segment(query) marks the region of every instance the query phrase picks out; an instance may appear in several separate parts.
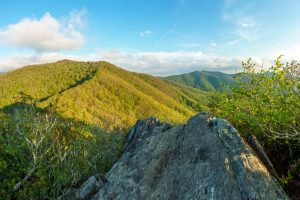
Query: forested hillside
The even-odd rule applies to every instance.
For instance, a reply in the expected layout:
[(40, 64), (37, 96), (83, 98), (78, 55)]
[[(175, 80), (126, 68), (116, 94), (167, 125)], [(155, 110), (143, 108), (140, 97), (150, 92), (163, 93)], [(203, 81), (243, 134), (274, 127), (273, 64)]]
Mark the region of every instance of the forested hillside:
[(236, 76), (237, 83), (234, 87), (222, 92), (215, 92), (211, 94), (211, 100), (209, 105), (211, 113), (226, 119), (233, 123), (245, 140), (248, 140), (251, 135), (255, 135), (264, 148), (266, 152), (273, 164), (280, 178), (278, 180), (284, 187), (292, 199), (300, 199), (300, 101), (300, 64), (296, 61), (283, 63), (280, 56), (269, 69), (265, 69), (258, 65), (250, 59), (246, 62), (243, 62), (244, 71)]
[(0, 199), (53, 199), (68, 192), (69, 188), (79, 184), (92, 174), (104, 175), (110, 168), (121, 152), (123, 139), (128, 128), (134, 124), (137, 119), (152, 116), (157, 116), (162, 119), (174, 123), (182, 123), (199, 110), (203, 108), (202, 103), (206, 101), (206, 93), (199, 90), (174, 83), (170, 84), (164, 81), (149, 75), (129, 72), (106, 62), (78, 62), (66, 60), (53, 63), (28, 66), (11, 72), (0, 75), (0, 182)]
[[(229, 120), (238, 130), (246, 142), (249, 136), (255, 135), (265, 149), (279, 176), (278, 180), (285, 188), (289, 195), (295, 199), (299, 198), (300, 170), (300, 123), (300, 94), (299, 63), (295, 62), (283, 64), (279, 57), (274, 66), (267, 70), (256, 71), (257, 66), (250, 61), (243, 63), (244, 72), (234, 76), (216, 72), (195, 72), (188, 74), (180, 75), (173, 80), (167, 80), (140, 73), (130, 72), (106, 62), (79, 62), (67, 60), (40, 65), (33, 65), (0, 75), (0, 199), (54, 199), (63, 194), (68, 193), (70, 188), (78, 186), (88, 177), (93, 174), (102, 177), (119, 157), (126, 131), (139, 119), (153, 116), (173, 124), (183, 123), (198, 111), (206, 111), (214, 115)], [(227, 90), (223, 90), (223, 85), (227, 86)]]
[(56, 112), (63, 117), (79, 120), (105, 128), (111, 129), (129, 127), (138, 119), (153, 115), (165, 120), (175, 123), (183, 122), (188, 117), (195, 113), (201, 106), (201, 102), (205, 93), (191, 88), (181, 86), (177, 84), (169, 84), (159, 79), (149, 75), (129, 72), (106, 62), (79, 62), (65, 60), (54, 63), (39, 65), (29, 66), (0, 76), (0, 108), (8, 107), (14, 104), (18, 99), (20, 92), (30, 96), (37, 100), (37, 107), (46, 108)]
[(223, 87), (230, 87), (232, 86), (236, 83), (232, 74), (227, 74), (220, 72), (206, 71), (202, 70), (204, 71), (196, 71), (188, 73), (163, 77), (162, 79), (164, 80), (173, 81), (181, 84), (200, 89), (205, 91), (222, 90)]

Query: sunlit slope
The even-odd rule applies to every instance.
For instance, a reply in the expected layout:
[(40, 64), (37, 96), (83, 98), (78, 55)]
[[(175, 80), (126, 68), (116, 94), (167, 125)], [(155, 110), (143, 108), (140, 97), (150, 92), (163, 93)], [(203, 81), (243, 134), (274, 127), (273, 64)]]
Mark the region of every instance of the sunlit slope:
[(75, 86), (85, 80), (90, 78), (96, 70), (96, 66), (91, 63), (83, 62), (76, 62), (67, 60), (63, 60), (55, 63), (51, 63), (47, 64), (27, 66), (22, 68), (8, 73), (0, 74), (0, 108), (11, 104), (15, 102), (17, 97), (20, 92), (24, 93), (38, 99), (45, 98), (49, 96), (53, 95), (73, 86)]
[(13, 98), (21, 91), (34, 97), (39, 99), (38, 106), (47, 108), (53, 110), (62, 116), (67, 118), (71, 118), (110, 129), (119, 128), (126, 128), (132, 125), (137, 119), (152, 116), (175, 123), (181, 123), (201, 108), (201, 101), (205, 99), (205, 93), (188, 87), (168, 83), (158, 78), (148, 75), (129, 72), (106, 62), (78, 62), (65, 60), (54, 63), (26, 67), (0, 76), (0, 83), (4, 82), (0, 87), (1, 101), (0, 103), (1, 107), (14, 103), (17, 99)]

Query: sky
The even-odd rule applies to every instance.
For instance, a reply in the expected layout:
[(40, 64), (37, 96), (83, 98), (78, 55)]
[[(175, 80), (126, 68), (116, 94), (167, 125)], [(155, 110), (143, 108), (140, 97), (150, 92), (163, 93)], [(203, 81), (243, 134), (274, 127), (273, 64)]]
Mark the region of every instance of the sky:
[(51, 62), (66, 59), (89, 61), (105, 60), (128, 70), (162, 76), (184, 73), (199, 70), (221, 71), (227, 73), (234, 73), (242, 70), (241, 63), (250, 58), (260, 66), (269, 67), (279, 55), (284, 55), (284, 61), (300, 60), (300, 7), (300, 0), (154, 0), (74, 0), (70, 1), (54, 0), (36, 1), (32, 0), (20, 1), (12, 0), (1, 2), (0, 13), (0, 72), (5, 72), (19, 68), (26, 65)]

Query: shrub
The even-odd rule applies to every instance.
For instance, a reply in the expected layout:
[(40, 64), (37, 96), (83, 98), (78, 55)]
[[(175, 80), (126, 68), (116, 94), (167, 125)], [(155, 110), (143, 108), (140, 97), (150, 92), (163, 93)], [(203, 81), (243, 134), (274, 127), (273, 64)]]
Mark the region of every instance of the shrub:
[(15, 198), (20, 199), (54, 199), (70, 187), (75, 186), (89, 176), (93, 174), (103, 175), (107, 171), (118, 157), (121, 147), (123, 134), (115, 132), (110, 133), (102, 131), (96, 127), (89, 126), (84, 123), (72, 120), (62, 118), (44, 110), (38, 109), (34, 106), (34, 102), (30, 104), (22, 102), (17, 105), (8, 113), (0, 112), (0, 198), (7, 199)]
[(290, 168), (300, 157), (300, 64), (295, 61), (283, 64), (280, 56), (273, 66), (267, 70), (256, 70), (259, 68), (250, 59), (243, 63), (244, 72), (236, 75), (238, 84), (234, 87), (222, 93), (216, 92), (211, 95), (211, 102), (209, 105), (212, 113), (227, 119), (234, 125), (245, 138), (251, 134), (256, 136), (265, 148), (278, 173), (283, 176), (283, 182), (286, 184), (292, 177)]

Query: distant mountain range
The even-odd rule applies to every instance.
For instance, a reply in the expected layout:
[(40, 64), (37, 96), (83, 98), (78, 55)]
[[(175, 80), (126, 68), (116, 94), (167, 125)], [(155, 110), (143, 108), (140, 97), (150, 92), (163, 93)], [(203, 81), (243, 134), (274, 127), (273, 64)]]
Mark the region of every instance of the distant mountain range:
[(162, 77), (162, 79), (167, 81), (174, 82), (184, 85), (200, 89), (206, 91), (218, 90), (222, 90), (224, 87), (231, 86), (235, 84), (235, 81), (233, 77), (235, 75), (231, 74), (226, 74), (221, 72), (207, 71), (193, 71), (195, 72), (186, 73), (178, 75), (174, 75), (165, 77)]
[(67, 60), (64, 60), (53, 63), (38, 65), (27, 66), (17, 70), (2, 74), (0, 77), (0, 110), (7, 110), (14, 107), (18, 100), (17, 97), (21, 92), (31, 96), (38, 100), (37, 107), (50, 109), (62, 117), (78, 120), (87, 123), (110, 129), (131, 127), (137, 119), (152, 116), (175, 123), (181, 123), (201, 109), (203, 100), (206, 93), (200, 90), (189, 87), (173, 82), (167, 82), (155, 77), (145, 74), (129, 72), (107, 62), (79, 62)]

